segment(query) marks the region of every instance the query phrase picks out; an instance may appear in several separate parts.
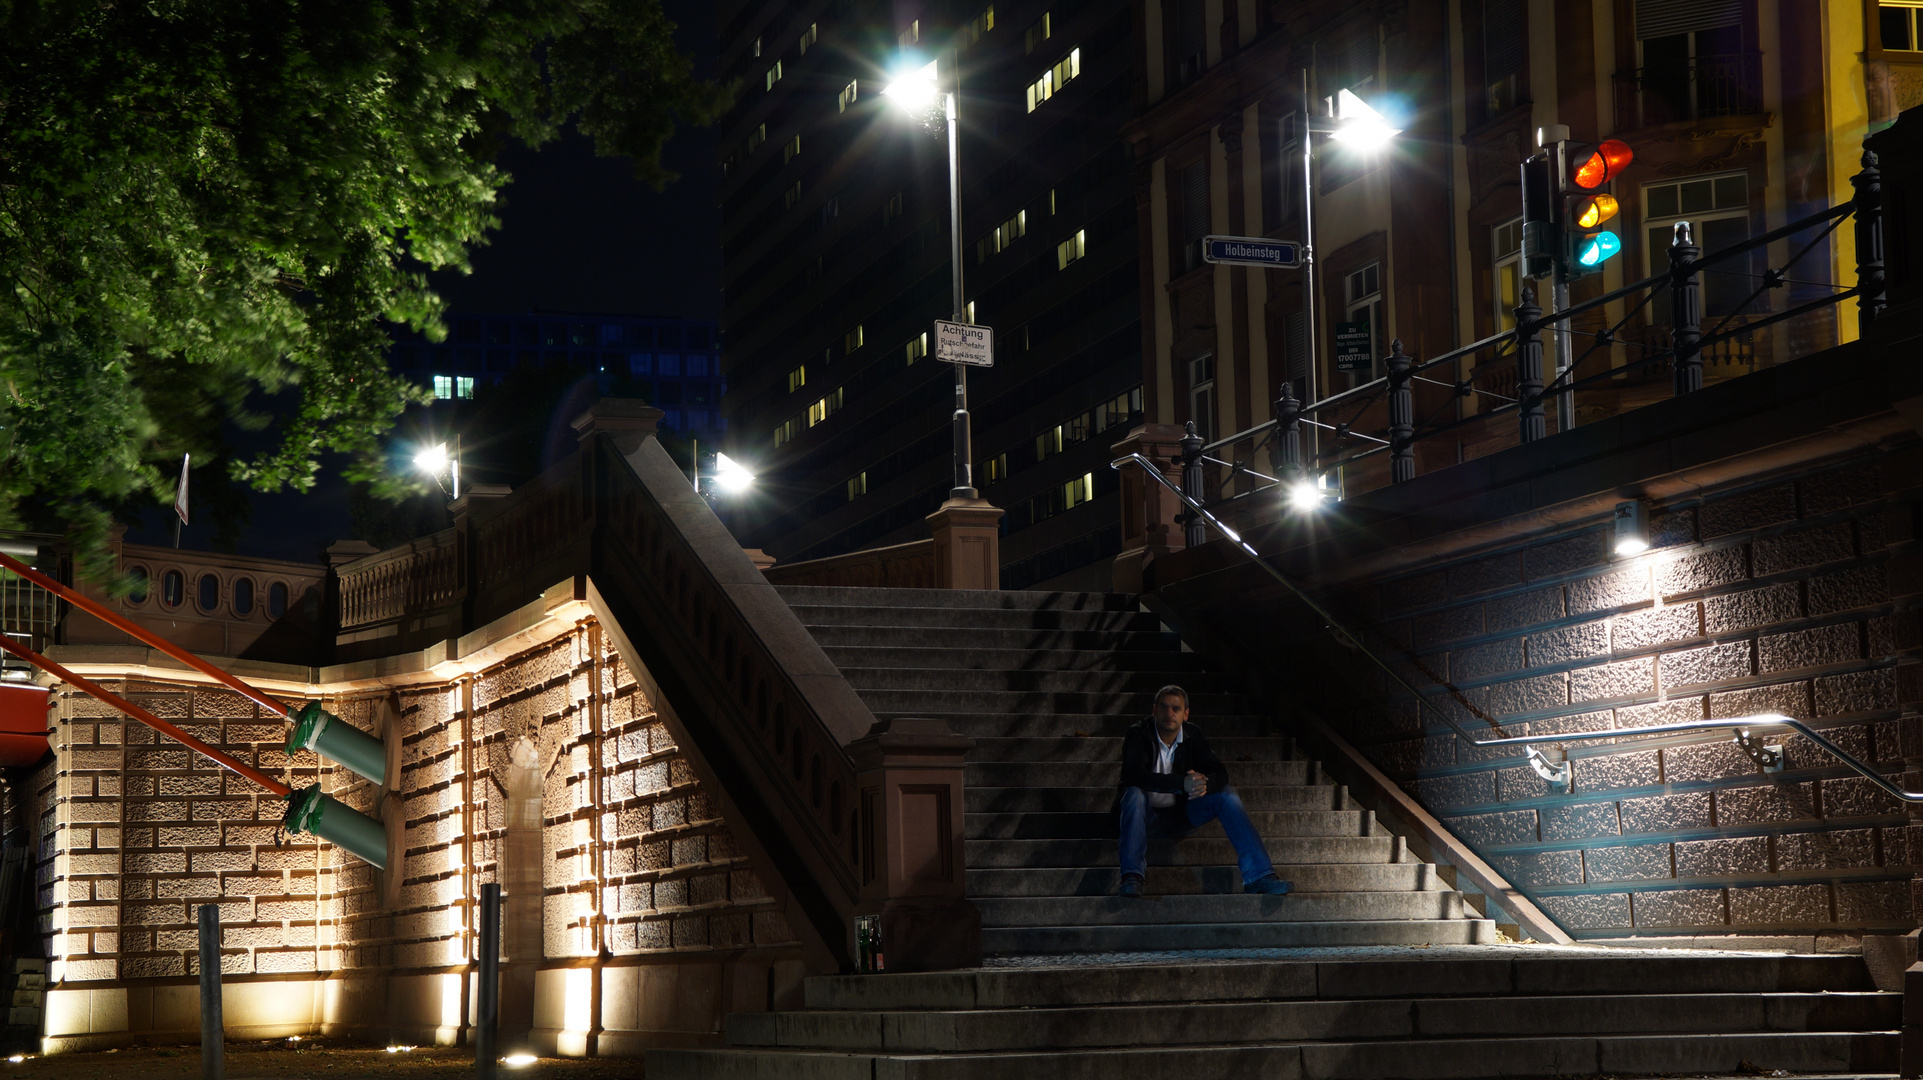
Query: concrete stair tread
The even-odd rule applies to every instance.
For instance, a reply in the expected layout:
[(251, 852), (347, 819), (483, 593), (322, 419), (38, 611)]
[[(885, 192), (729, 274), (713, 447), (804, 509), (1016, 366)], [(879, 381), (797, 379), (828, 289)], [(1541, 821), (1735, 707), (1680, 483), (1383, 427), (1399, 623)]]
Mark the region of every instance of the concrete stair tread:
[[(1375, 863), (1275, 864), (1276, 875), (1291, 882), (1301, 894), (1353, 891), (1375, 892), (1436, 890), (1445, 887), (1431, 863)], [(1104, 867), (1077, 867), (1010, 869), (968, 869), (967, 891), (970, 898), (1041, 896), (1113, 896), (1119, 883), (1120, 870), (1112, 865)], [(1240, 872), (1232, 865), (1182, 866), (1149, 866), (1144, 890), (1149, 897), (1241, 892)]]
[[(967, 839), (1113, 839), (1116, 833), (1116, 818), (1107, 812), (1034, 812), (990, 813), (965, 813), (965, 826)], [(1265, 837), (1332, 836), (1369, 836), (1375, 827), (1373, 812), (1364, 810), (1328, 810), (1251, 810), (1248, 816), (1259, 835)], [(1197, 828), (1191, 837), (1221, 835), (1220, 821), (1210, 821)]]
[(1226, 677), (1207, 673), (1160, 670), (1059, 670), (1044, 668), (983, 668), (838, 665), (845, 679), (859, 692), (879, 690), (917, 690), (937, 692), (1121, 694), (1140, 695), (1152, 703), (1152, 695), (1164, 686), (1179, 682), (1197, 703), (1238, 692)]
[[(1021, 627), (915, 627), (911, 638), (919, 647), (969, 649), (1125, 651), (1180, 656), (1180, 637), (1162, 629), (1076, 629)], [(808, 626), (809, 631), (823, 647), (897, 647), (905, 641), (902, 627), (852, 622)]]
[(819, 626), (849, 625), (886, 626), (908, 630), (954, 628), (1054, 630), (1097, 630), (1133, 632), (1156, 632), (1163, 628), (1154, 615), (1137, 611), (1090, 609), (1023, 609), (976, 607), (848, 607), (799, 603), (789, 604), (800, 622), (811, 630)]
[[(981, 762), (1057, 763), (1080, 762), (1120, 763), (1122, 747), (1122, 737), (1070, 736), (1063, 737), (977, 737), (967, 759), (970, 763)], [(1277, 736), (1211, 736), (1211, 746), (1232, 770), (1237, 761), (1284, 761), (1290, 748), (1290, 740)], [(875, 714), (924, 717), (936, 714), (912, 709), (877, 709)], [(1046, 715), (1032, 710), (1028, 715)]]
[(1014, 671), (1131, 671), (1166, 672), (1173, 676), (1191, 677), (1204, 673), (1203, 658), (1197, 654), (1163, 649), (1093, 649), (1077, 648), (1037, 649), (984, 647), (958, 648), (894, 643), (873, 645), (824, 645), (824, 651), (844, 670), (851, 668), (923, 668), (947, 671), (966, 670)]
[[(1118, 857), (1118, 841), (1111, 836), (1104, 838), (1028, 839), (968, 839), (965, 851), (966, 865), (971, 868), (1068, 867), (1087, 868), (1115, 867)], [(1394, 838), (1386, 836), (1264, 837), (1270, 858), (1280, 863), (1387, 864), (1395, 849)], [(1218, 830), (1215, 835), (1199, 834), (1180, 841), (1150, 840), (1147, 853), (1150, 867), (1234, 865), (1234, 850)]]
[(1282, 896), (1235, 893), (1164, 894), (1130, 898), (1109, 896), (976, 897), (984, 927), (1101, 926), (1155, 926), (1208, 923), (1386, 921), (1459, 918), (1465, 909), (1461, 895), (1452, 891), (1349, 891), (1315, 893), (1297, 892)]
[[(965, 792), (966, 811), (972, 813), (1038, 812), (1043, 813), (1109, 813), (1118, 793), (1115, 786), (980, 786), (970, 783)], [(1295, 784), (1239, 786), (1235, 789), (1246, 809), (1251, 812), (1333, 810), (1347, 809), (1337, 805), (1341, 792), (1334, 786)]]
[(913, 607), (920, 608), (985, 608), (1007, 610), (1067, 610), (1140, 611), (1139, 599), (1129, 594), (1097, 592), (1064, 592), (1045, 590), (959, 590), (955, 589), (777, 585), (774, 590), (791, 605), (859, 606), (875, 608)]
[(994, 956), (1390, 945), (1491, 944), (1496, 940), (1494, 923), (1488, 920), (1458, 917), (1313, 920), (1272, 919), (1256, 922), (1206, 922), (1107, 924), (1082, 923), (1048, 926), (983, 926), (984, 954)]

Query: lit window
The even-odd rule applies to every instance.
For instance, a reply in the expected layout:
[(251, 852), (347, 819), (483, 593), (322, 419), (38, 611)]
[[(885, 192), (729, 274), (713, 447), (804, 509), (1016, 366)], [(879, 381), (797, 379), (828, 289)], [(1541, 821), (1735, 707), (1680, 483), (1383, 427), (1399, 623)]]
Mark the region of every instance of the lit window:
[(1036, 437), (1035, 443), (1037, 463), (1043, 461), (1049, 456), (1062, 452), (1065, 446), (1064, 431), (1060, 425), (1046, 430)]
[(1351, 371), (1351, 385), (1358, 385), (1375, 377), (1376, 358), (1380, 356), (1380, 334), (1383, 323), (1383, 299), (1380, 264), (1372, 263), (1345, 276), (1346, 322), (1353, 324), (1362, 324), (1368, 335), (1368, 363)]
[(976, 302), (972, 301), (968, 301), (964, 307), (964, 321), (969, 324), (974, 325), (980, 325), (976, 315)]
[(915, 20), (910, 22), (909, 26), (898, 35), (898, 43), (903, 49), (919, 43), (919, 21)]
[(801, 140), (799, 134), (795, 134), (784, 147), (784, 165), (790, 162), (801, 153)]
[(795, 437), (802, 429), (803, 417), (797, 416), (785, 421), (774, 430), (773, 437), (775, 446), (780, 447)]
[(864, 342), (864, 335), (863, 326), (858, 325), (844, 335), (844, 355), (851, 353), (861, 348)]
[(1057, 194), (1056, 189), (1051, 188), (1048, 193), (1048, 200), (1049, 214), (1052, 216), (1057, 213)]
[(807, 415), (807, 423), (810, 428), (824, 421), (840, 409), (844, 401), (844, 388), (837, 388), (810, 406)]
[(866, 470), (848, 479), (845, 483), (846, 499), (852, 501), (862, 495), (866, 494), (868, 490), (868, 478)]
[(809, 47), (818, 40), (818, 24), (811, 23), (807, 29), (801, 36), (799, 40), (799, 51), (801, 55), (805, 55)]
[(473, 399), (474, 377), (455, 377), (455, 397), (459, 399)]
[(1923, 3), (1884, 0), (1879, 5), (1879, 18), (1882, 48), (1886, 50), (1911, 51), (1923, 51)]
[(1009, 476), (1007, 452), (1004, 452), (993, 457), (984, 462), (982, 468), (983, 474), (990, 483), (1004, 480)]
[(1051, 36), (1051, 22), (1049, 13), (1045, 13), (1025, 31), (1024, 36), (1025, 53), (1031, 53)]
[(965, 48), (971, 46), (995, 27), (995, 11), (992, 3), (961, 29), (958, 35), (958, 47)]
[(910, 340), (905, 347), (906, 363), (911, 365), (928, 354), (928, 334), (924, 332)]
[(1064, 269), (1085, 256), (1085, 230), (1078, 230), (1073, 236), (1058, 244), (1057, 254), (1058, 262), (1058, 269)]
[(758, 125), (748, 138), (746, 146), (747, 152), (751, 153), (766, 140), (766, 123)]
[(789, 372), (787, 377), (788, 391), (792, 393), (806, 384), (806, 374), (805, 365), (801, 365)]
[(437, 400), (445, 400), (453, 397), (453, 377), (437, 375), (433, 377), (434, 395)]
[(856, 102), (858, 98), (858, 80), (852, 80), (849, 84), (841, 90), (838, 99), (838, 111), (845, 112), (848, 107)]
[(988, 256), (1005, 250), (1013, 244), (1014, 240), (1025, 235), (1026, 229), (1026, 213), (1025, 209), (992, 230), (979, 241), (977, 246), (978, 262), (984, 260)]
[(1093, 497), (1093, 472), (1065, 483), (1062, 488), (1062, 508), (1067, 509), (1091, 501)]
[(1189, 361), (1190, 389), (1190, 419), (1195, 423), (1197, 432), (1205, 441), (1211, 438), (1216, 401), (1214, 357), (1212, 353), (1204, 353)]
[(782, 79), (782, 63), (778, 60), (764, 75), (764, 90), (771, 90), (774, 84)]
[(801, 197), (802, 189), (801, 181), (797, 179), (787, 190), (784, 195), (784, 208), (792, 208), (798, 203)]
[(756, 37), (752, 44), (752, 55), (757, 58), (761, 56), (762, 52), (762, 38)]
[(1065, 84), (1079, 75), (1079, 48), (1075, 48), (1027, 88), (1027, 111), (1032, 112), (1040, 105), (1062, 89)]
[(1495, 328), (1497, 332), (1505, 332), (1515, 328), (1515, 309), (1520, 303), (1522, 279), (1521, 250), (1522, 219), (1518, 218), (1492, 228), (1495, 299)]

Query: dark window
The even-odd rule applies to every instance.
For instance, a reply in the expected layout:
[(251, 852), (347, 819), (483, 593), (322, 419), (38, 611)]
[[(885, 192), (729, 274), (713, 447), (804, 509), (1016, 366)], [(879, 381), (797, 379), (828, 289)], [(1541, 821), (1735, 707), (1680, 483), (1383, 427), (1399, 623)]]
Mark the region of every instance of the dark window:
[(520, 345), (534, 345), (539, 344), (538, 337), (539, 325), (531, 320), (522, 320), (514, 323), (514, 343)]
[(632, 348), (652, 349), (654, 342), (653, 327), (632, 324), (627, 327), (627, 345)]
[(511, 370), (513, 366), (513, 355), (512, 350), (504, 348), (494, 348), (487, 350), (487, 367), (488, 371), (502, 372)]
[(1629, 112), (1618, 121), (1633, 126), (1750, 113), (1761, 109), (1757, 91), (1761, 76), (1755, 55), (1744, 50), (1743, 5), (1735, 0), (1636, 0), (1636, 32), (1641, 54), (1639, 67), (1625, 77), (1619, 76), (1618, 87), (1628, 92), (1618, 100)]
[(658, 329), (658, 346), (664, 348), (680, 348), (682, 344), (681, 328), (676, 326), (663, 326)]
[(268, 606), (268, 614), (271, 619), (277, 620), (285, 615), (288, 601), (288, 588), (286, 584), (279, 582), (275, 582), (269, 587)]
[(598, 344), (594, 324), (588, 323), (576, 323), (571, 325), (571, 331), (570, 338), (571, 344), (578, 346), (588, 346)]
[(197, 582), (198, 604), (202, 611), (211, 612), (216, 608), (219, 602), (220, 586), (219, 579), (214, 575), (210, 573), (203, 575)]
[(654, 404), (666, 406), (677, 406), (683, 403), (682, 384), (675, 382), (663, 382), (658, 385)]
[(1183, 273), (1202, 266), (1202, 239), (1209, 232), (1209, 193), (1206, 161), (1198, 161), (1180, 170), (1178, 175), (1181, 201), (1181, 219), (1183, 246)]
[(168, 607), (178, 607), (184, 600), (184, 578), (179, 570), (169, 570), (163, 575), (162, 584), (162, 603)]
[(481, 324), (478, 320), (463, 319), (456, 322), (456, 340), (461, 344), (481, 344)]
[(558, 346), (566, 343), (566, 324), (549, 322), (542, 324), (542, 339), (541, 344), (549, 346)]
[(1202, 72), (1205, 61), (1206, 33), (1204, 0), (1178, 0), (1174, 6), (1174, 50), (1171, 59), (1173, 89), (1180, 89), (1196, 79)]
[(1879, 20), (1882, 47), (1887, 50), (1915, 51), (1919, 50), (1919, 17), (1923, 17), (1923, 8), (1905, 5), (1883, 4), (1879, 6)]
[(503, 345), (511, 343), (510, 323), (497, 321), (487, 323), (487, 334), (486, 343), (492, 345)]
[(252, 580), (244, 577), (236, 580), (234, 586), (233, 607), (236, 614), (244, 617), (252, 613), (254, 602), (254, 586)]
[(1483, 82), (1485, 89), (1484, 114), (1492, 116), (1506, 111), (1519, 103), (1519, 84), (1524, 62), (1525, 44), (1524, 6), (1521, 0), (1485, 0), (1483, 7)]

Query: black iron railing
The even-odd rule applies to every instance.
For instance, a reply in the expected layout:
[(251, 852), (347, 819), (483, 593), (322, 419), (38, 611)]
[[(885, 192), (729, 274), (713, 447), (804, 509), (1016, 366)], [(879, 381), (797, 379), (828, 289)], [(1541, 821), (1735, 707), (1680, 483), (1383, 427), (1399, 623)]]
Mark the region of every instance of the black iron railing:
[(1750, 114), (1761, 111), (1760, 76), (1760, 53), (1697, 56), (1684, 63), (1652, 65), (1621, 72), (1615, 76), (1618, 127), (1630, 129), (1681, 121)]

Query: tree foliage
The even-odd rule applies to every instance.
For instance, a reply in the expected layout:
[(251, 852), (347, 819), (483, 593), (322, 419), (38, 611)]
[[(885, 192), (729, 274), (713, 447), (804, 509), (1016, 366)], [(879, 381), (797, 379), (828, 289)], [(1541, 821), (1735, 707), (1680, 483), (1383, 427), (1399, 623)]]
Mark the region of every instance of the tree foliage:
[[(261, 489), (310, 488), (325, 453), (348, 454), (347, 478), (391, 496), (409, 483), (386, 469), (379, 438), (421, 390), (385, 370), (383, 318), (442, 336), (440, 299), (427, 287), (428, 268), (466, 268), (467, 250), (497, 223), (490, 210), (507, 178), (491, 161), (506, 138), (539, 145), (571, 120), (605, 153), (631, 156), (638, 177), (658, 185), (669, 179), (658, 154), (678, 121), (709, 122), (723, 105), (721, 89), (695, 79), (656, 0), (0, 0), (0, 527), (16, 527), (30, 514), (69, 527), (95, 575), (114, 507), (168, 498), (180, 454), (219, 457), (222, 421), (273, 430), (270, 450), (223, 463), (233, 477)], [(250, 404), (275, 393), (297, 404), (272, 416)]]

